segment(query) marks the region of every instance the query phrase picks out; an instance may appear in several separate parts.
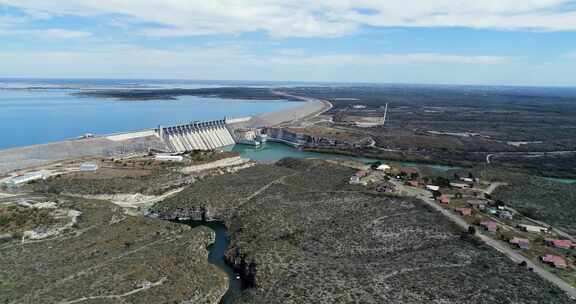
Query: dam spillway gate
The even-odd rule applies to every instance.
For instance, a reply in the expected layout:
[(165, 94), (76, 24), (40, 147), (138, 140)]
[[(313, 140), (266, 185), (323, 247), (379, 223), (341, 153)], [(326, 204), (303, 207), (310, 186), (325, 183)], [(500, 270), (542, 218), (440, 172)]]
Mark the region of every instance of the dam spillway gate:
[(228, 127), (225, 119), (220, 120), (201, 122), (193, 122), (189, 124), (172, 126), (159, 126), (157, 130), (159, 137), (168, 147), (173, 152), (184, 152), (196, 150), (211, 150), (235, 144), (234, 138)]

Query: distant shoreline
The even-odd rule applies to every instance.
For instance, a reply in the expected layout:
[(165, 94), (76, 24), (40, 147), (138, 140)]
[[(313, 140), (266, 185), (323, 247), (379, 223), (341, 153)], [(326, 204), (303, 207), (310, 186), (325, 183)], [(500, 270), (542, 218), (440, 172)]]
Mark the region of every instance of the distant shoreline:
[(149, 100), (174, 100), (182, 96), (192, 96), (208, 98), (233, 99), (250, 100), (269, 100), (300, 101), (300, 99), (285, 95), (276, 94), (272, 89), (268, 88), (225, 87), (219, 88), (180, 89), (177, 88), (165, 89), (108, 89), (100, 90), (98, 89), (84, 90), (72, 94), (81, 97), (109, 98), (123, 101), (130, 100), (136, 101)]

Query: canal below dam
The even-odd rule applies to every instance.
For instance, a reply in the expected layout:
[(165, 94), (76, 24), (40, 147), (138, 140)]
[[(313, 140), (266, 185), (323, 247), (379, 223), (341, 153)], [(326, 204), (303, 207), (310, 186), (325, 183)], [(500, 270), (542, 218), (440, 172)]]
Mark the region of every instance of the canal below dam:
[(271, 163), (287, 157), (300, 158), (314, 158), (332, 160), (349, 160), (370, 163), (380, 161), (392, 164), (397, 164), (406, 167), (425, 167), (439, 171), (446, 171), (450, 170), (461, 169), (461, 167), (440, 165), (425, 164), (419, 163), (408, 162), (388, 161), (384, 159), (379, 159), (345, 155), (329, 153), (312, 152), (300, 150), (284, 144), (268, 142), (260, 146), (241, 145), (239, 144), (229, 148), (232, 152), (236, 152), (244, 157), (258, 162)]
[[(227, 151), (238, 152), (242, 157), (263, 163), (272, 163), (286, 157), (299, 158), (313, 158), (331, 160), (348, 160), (366, 163), (370, 163), (378, 161), (384, 162), (390, 164), (397, 164), (403, 167), (411, 167), (428, 168), (435, 171), (445, 172), (451, 170), (458, 170), (464, 168), (456, 166), (438, 165), (422, 163), (394, 161), (390, 161), (383, 159), (379, 159), (345, 155), (330, 153), (324, 153), (304, 151), (284, 144), (269, 142), (259, 146), (254, 146), (238, 144), (234, 146), (228, 147)], [(570, 179), (543, 177), (545, 179), (554, 182), (569, 185), (576, 185), (576, 179)]]

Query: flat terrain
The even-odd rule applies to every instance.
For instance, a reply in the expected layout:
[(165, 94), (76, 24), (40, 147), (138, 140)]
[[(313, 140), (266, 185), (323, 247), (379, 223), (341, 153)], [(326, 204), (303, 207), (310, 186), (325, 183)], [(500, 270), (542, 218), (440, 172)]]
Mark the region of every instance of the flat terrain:
[[(564, 177), (575, 176), (576, 152), (576, 90), (569, 88), (549, 88), (446, 86), (367, 85), (359, 86), (303, 87), (281, 89), (293, 95), (330, 100), (334, 107), (316, 124), (342, 131), (361, 132), (372, 137), (376, 142), (375, 148), (357, 149), (352, 153), (401, 160), (428, 161), (466, 165), (472, 165), (484, 162), (489, 154), (492, 164), (503, 166), (528, 169), (537, 174)], [(361, 127), (368, 121), (373, 121), (378, 117), (383, 117), (386, 102), (389, 106), (385, 126)]]
[(166, 162), (156, 161), (152, 156), (141, 156), (127, 159), (101, 158), (96, 160), (99, 166), (98, 171), (88, 172), (76, 172), (57, 176), (33, 183), (26, 188), (36, 192), (59, 194), (63, 193), (79, 195), (93, 195), (106, 194), (111, 195), (118, 194), (137, 193), (145, 195), (160, 195), (181, 186), (194, 182), (199, 176), (181, 173), (182, 169), (188, 166), (194, 166), (208, 163), (229, 157), (237, 156), (237, 154), (229, 152), (224, 153), (208, 152), (193, 152), (186, 155), (183, 162)]
[(524, 268), (518, 266), (497, 252), (468, 238), (462, 238), (462, 233), (441, 215), (429, 209), (421, 201), (372, 193), (360, 186), (348, 185), (348, 179), (355, 170), (320, 161), (284, 159), (277, 165), (261, 165), (241, 171), (234, 175), (213, 177), (199, 182), (172, 198), (154, 206), (158, 213), (167, 213), (179, 209), (201, 205), (224, 218), (230, 228), (232, 245), (227, 254), (229, 262), (241, 258), (256, 269), (256, 288), (247, 290), (237, 302), (242, 303), (484, 303), (571, 303), (560, 291)]

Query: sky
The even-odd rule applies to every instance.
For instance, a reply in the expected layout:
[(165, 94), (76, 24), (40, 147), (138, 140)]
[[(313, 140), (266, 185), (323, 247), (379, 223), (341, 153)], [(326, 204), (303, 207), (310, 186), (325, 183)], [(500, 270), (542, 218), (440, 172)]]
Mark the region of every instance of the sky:
[(100, 78), (307, 81), (397, 83), (576, 86), (576, 1), (572, 0), (0, 0), (0, 77), (49, 78)]

